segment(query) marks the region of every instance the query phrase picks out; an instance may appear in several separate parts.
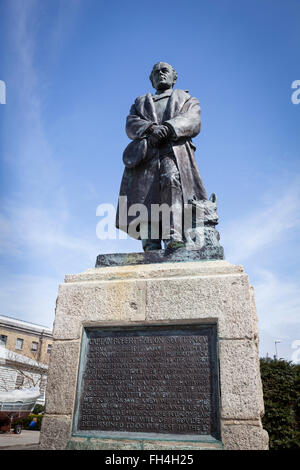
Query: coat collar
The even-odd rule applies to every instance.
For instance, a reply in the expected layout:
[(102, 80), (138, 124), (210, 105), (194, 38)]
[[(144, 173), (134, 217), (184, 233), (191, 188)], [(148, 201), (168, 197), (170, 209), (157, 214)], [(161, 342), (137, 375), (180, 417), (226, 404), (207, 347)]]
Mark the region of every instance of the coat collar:
[(157, 94), (153, 95), (152, 96), (153, 101), (155, 102), (161, 99), (163, 99), (167, 97), (170, 97), (172, 95), (173, 91), (174, 90), (168, 90), (168, 91), (161, 94)]
[[(185, 102), (189, 100), (190, 96), (188, 92), (180, 89), (176, 89), (172, 91), (172, 92), (168, 101), (166, 109), (164, 115), (164, 121), (168, 120), (174, 117), (179, 114)], [(145, 119), (152, 122), (157, 123), (157, 118), (153, 96), (152, 94), (148, 93), (147, 94), (139, 97), (135, 100), (135, 105), (140, 115)]]

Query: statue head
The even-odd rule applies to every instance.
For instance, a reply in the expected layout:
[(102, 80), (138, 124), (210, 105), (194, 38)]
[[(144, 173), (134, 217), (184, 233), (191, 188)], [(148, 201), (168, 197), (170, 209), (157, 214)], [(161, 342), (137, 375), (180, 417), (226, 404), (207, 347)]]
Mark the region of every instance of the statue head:
[(154, 65), (151, 73), (149, 77), (153, 87), (157, 90), (165, 90), (173, 87), (176, 82), (177, 78), (177, 74), (175, 70), (172, 66), (167, 63), (163, 62), (159, 62)]

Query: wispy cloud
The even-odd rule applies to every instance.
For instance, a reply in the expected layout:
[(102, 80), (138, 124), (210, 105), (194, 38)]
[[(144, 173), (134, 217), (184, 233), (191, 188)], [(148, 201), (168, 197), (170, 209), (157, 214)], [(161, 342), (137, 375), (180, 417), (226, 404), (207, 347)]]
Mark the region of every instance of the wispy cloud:
[[(37, 259), (48, 261), (49, 267), (56, 268), (62, 267), (64, 264), (70, 268), (74, 268), (81, 262), (85, 265), (95, 260), (95, 253), (97, 249), (97, 239), (93, 240), (92, 234), (89, 235), (82, 230), (79, 237), (72, 233), (70, 226), (70, 221), (64, 212), (60, 213), (51, 211), (47, 212), (47, 208), (43, 209), (27, 205), (16, 205), (16, 200), (10, 205), (6, 206), (6, 218), (2, 215), (0, 219), (0, 226), (2, 229), (0, 233), (0, 237), (2, 249), (2, 254), (18, 257), (24, 253), (34, 261)], [(75, 260), (70, 263), (71, 258)]]
[(300, 291), (300, 280), (290, 279), (286, 279), (282, 276), (279, 276), (265, 269), (258, 269), (255, 287), (256, 297), (256, 301), (259, 308), (263, 313), (260, 323), (263, 328), (268, 328), (268, 330), (274, 334), (278, 334), (278, 328), (283, 324), (294, 324), (299, 323), (300, 315), (300, 299), (298, 294)]
[(14, 129), (14, 139), (7, 140), (4, 151), (7, 164), (10, 165), (22, 192), (22, 197), (32, 198), (36, 203), (47, 196), (49, 191), (52, 190), (52, 197), (49, 201), (62, 196), (62, 181), (59, 161), (54, 157), (50, 142), (44, 122), (43, 109), (43, 93), (44, 85), (35, 62), (38, 44), (37, 35), (37, 26), (38, 18), (41, 13), (42, 5), (38, 0), (29, 0), (25, 1), (15, 0), (10, 3), (10, 16), (12, 35), (11, 34), (12, 47), (15, 53), (15, 58), (8, 77), (8, 86), (14, 89), (14, 99), (15, 111), (12, 117), (17, 120), (11, 124)]
[(222, 242), (225, 247), (226, 255), (230, 261), (239, 263), (249, 259), (255, 255), (264, 248), (272, 246), (282, 240), (290, 230), (300, 226), (300, 187), (299, 180), (294, 180), (289, 188), (278, 188), (277, 192), (269, 199), (269, 204), (265, 204), (262, 200), (262, 207), (258, 207), (255, 211), (238, 220), (232, 221), (225, 225), (222, 234)]
[[(0, 225), (0, 244), (3, 254), (18, 266), (26, 260), (29, 274), (19, 268), (11, 273), (0, 273), (1, 289), (1, 313), (52, 326), (58, 283), (63, 281), (64, 274), (81, 271), (94, 264), (96, 253), (118, 251), (119, 244), (114, 241), (99, 241), (91, 230), (79, 225), (70, 208), (69, 196), (65, 191), (64, 179), (58, 155), (54, 153), (45, 122), (43, 97), (44, 83), (36, 62), (38, 43), (37, 31), (38, 17), (44, 4), (40, 0), (11, 0), (9, 21), (14, 54), (8, 87), (15, 90), (15, 122), (10, 123), (14, 134), (6, 133), (4, 155), (14, 177), (14, 185), (1, 202)], [(261, 351), (271, 353), (274, 348), (274, 339), (284, 340), (286, 358), (289, 354), (291, 340), (298, 339), (299, 311), (300, 305), (298, 300), (299, 282), (292, 277), (288, 279), (280, 274), (271, 272), (266, 261), (262, 255), (265, 249), (278, 251), (278, 245), (294, 231), (299, 229), (300, 190), (299, 180), (294, 180), (288, 188), (279, 185), (267, 201), (262, 196), (261, 205), (238, 220), (229, 220), (227, 224), (222, 223), (221, 239), (228, 261), (235, 263), (245, 263), (254, 266), (251, 282), (254, 286), (261, 334)], [(85, 3), (79, 0), (58, 2), (57, 16), (53, 17), (51, 32), (47, 40), (47, 53), (54, 61), (58, 50), (62, 48), (74, 24), (80, 5)], [(85, 197), (95, 197), (94, 189), (91, 184), (86, 190)], [(136, 247), (136, 241), (122, 242), (122, 251), (128, 247)], [(33, 270), (30, 263), (35, 265), (34, 275)], [(97, 221), (95, 216), (95, 230)]]
[[(64, 183), (65, 176), (62, 172), (59, 157), (54, 154), (45, 123), (43, 108), (43, 80), (36, 61), (37, 51), (39, 45), (38, 36), (39, 19), (44, 15), (43, 6), (39, 0), (12, 0), (9, 4), (8, 19), (12, 33), (10, 38), (15, 56), (10, 69), (9, 82), (14, 89), (15, 103), (16, 108), (10, 115), (10, 124), (14, 131), (13, 139), (6, 139), (4, 150), (5, 159), (11, 170), (13, 184), (3, 199), (0, 218), (0, 226), (2, 230), (2, 246), (16, 252), (26, 245), (38, 249), (41, 245), (44, 251), (49, 244), (74, 247), (80, 244), (73, 234), (67, 235), (67, 223), (71, 218), (68, 196), (65, 192)], [(66, 9), (64, 2), (57, 2), (57, 13), (52, 22), (51, 35), (52, 43), (48, 43), (48, 53), (57, 50), (57, 40), (61, 44), (67, 36), (62, 27), (64, 23), (69, 24), (81, 4), (80, 0), (72, 0)]]
[(300, 287), (300, 283), (299, 279), (289, 278), (284, 278), (283, 275), (278, 275), (265, 269), (258, 269), (256, 273), (255, 288), (255, 293), (256, 303), (259, 321), (260, 339), (260, 354), (264, 356), (268, 353), (272, 357), (275, 353), (275, 341), (282, 341), (277, 347), (279, 356), (291, 360), (294, 352), (293, 345), (296, 340), (300, 340), (300, 300), (299, 295)]
[(1, 277), (1, 287), (0, 296), (1, 314), (12, 317), (47, 326), (51, 328), (54, 320), (55, 305), (58, 288), (58, 281), (57, 277), (25, 275), (7, 275)]
[[(72, 215), (68, 199), (64, 187), (64, 180), (58, 156), (54, 154), (45, 123), (43, 108), (43, 97), (44, 83), (36, 61), (39, 44), (37, 32), (41, 13), (44, 7), (39, 0), (12, 0), (9, 4), (7, 19), (10, 23), (11, 37), (11, 48), (14, 52), (14, 59), (11, 63), (8, 75), (8, 86), (14, 93), (14, 112), (8, 113), (10, 121), (7, 125), (14, 130), (13, 140), (9, 131), (6, 135), (3, 154), (6, 163), (10, 168), (13, 184), (1, 202), (0, 225), (0, 253), (13, 265), (18, 266), (17, 270), (0, 274), (1, 278), (1, 313), (41, 323), (47, 319), (48, 325), (53, 316), (58, 284), (66, 272), (76, 272), (94, 264), (98, 246), (96, 237), (86, 231), (84, 226), (74, 234)], [(67, 5), (63, 2), (58, 2), (57, 16), (52, 21), (51, 37), (48, 41), (48, 54), (55, 56), (58, 45), (62, 46), (67, 37), (81, 0), (73, 0)], [(39, 265), (41, 274), (21, 274), (20, 261), (26, 265), (28, 273), (32, 262), (37, 273)], [(49, 274), (44, 276), (46, 270)]]
[[(299, 297), (300, 283), (295, 274), (292, 270), (284, 275), (281, 268), (285, 264), (280, 264), (280, 260), (286, 259), (295, 246), (288, 241), (299, 232), (300, 222), (300, 187), (298, 178), (292, 178), (289, 187), (284, 187), (278, 184), (275, 192), (262, 195), (261, 206), (251, 213), (246, 215), (238, 220), (230, 221), (225, 226), (221, 233), (222, 244), (225, 248), (226, 257), (230, 262), (245, 265), (245, 269), (255, 290), (255, 297), (258, 315), (260, 336), (260, 352), (262, 356), (268, 354), (272, 356), (275, 352), (275, 340), (283, 341), (278, 348), (281, 356), (291, 360), (293, 351), (292, 346), (293, 341), (300, 339), (300, 302)], [(277, 268), (271, 263), (275, 255), (278, 264)], [(270, 263), (274, 267), (270, 271)]]

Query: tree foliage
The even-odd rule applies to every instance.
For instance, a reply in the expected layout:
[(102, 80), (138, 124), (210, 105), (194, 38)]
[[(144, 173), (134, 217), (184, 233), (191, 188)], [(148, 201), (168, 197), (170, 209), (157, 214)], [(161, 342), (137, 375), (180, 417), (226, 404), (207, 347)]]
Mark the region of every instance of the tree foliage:
[(45, 406), (40, 404), (36, 404), (32, 412), (32, 414), (39, 414), (44, 413), (45, 409)]
[(275, 359), (265, 358), (260, 360), (261, 374), (264, 394), (265, 414), (263, 418), (263, 427), (268, 431), (270, 440), (270, 449), (300, 449), (300, 428), (299, 424), (300, 410), (300, 366), (281, 359)]

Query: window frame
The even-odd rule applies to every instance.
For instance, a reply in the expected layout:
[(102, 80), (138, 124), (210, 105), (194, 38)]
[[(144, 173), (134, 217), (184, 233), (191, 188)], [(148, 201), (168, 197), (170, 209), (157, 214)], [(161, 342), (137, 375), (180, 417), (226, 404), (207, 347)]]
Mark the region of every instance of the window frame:
[(5, 346), (6, 346), (8, 337), (7, 335), (1, 334), (0, 337), (0, 345)]
[[(32, 352), (36, 352), (38, 351), (38, 347), (39, 343), (36, 341), (32, 341), (31, 350)], [(35, 349), (34, 347), (35, 344)]]
[[(17, 338), (15, 348), (17, 350), (23, 350), (24, 343), (24, 339), (21, 338)], [(21, 347), (18, 346), (19, 342), (18, 344), (19, 341), (21, 345)]]

